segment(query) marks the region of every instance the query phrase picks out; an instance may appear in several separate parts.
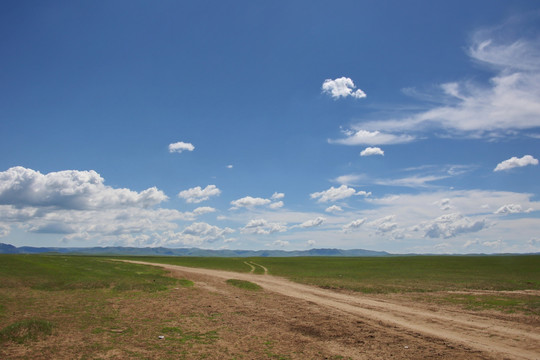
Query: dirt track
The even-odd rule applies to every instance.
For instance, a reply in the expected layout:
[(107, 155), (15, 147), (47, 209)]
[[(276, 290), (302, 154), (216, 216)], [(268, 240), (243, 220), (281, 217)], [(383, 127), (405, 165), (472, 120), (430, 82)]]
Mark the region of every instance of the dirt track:
[[(295, 283), (285, 279), (268, 275), (256, 275), (252, 273), (241, 273), (159, 264), (152, 264), (164, 268), (180, 276), (192, 278), (197, 277), (196, 284), (203, 289), (224, 295), (234, 291), (222, 285), (224, 279), (232, 278), (254, 282), (262, 286), (266, 293), (265, 311), (270, 311), (276, 314), (294, 312), (295, 324), (288, 324), (287, 330), (294, 329), (308, 335), (315, 334), (314, 339), (319, 345), (354, 359), (375, 358), (452, 358), (502, 359), (540, 359), (540, 333), (537, 323), (527, 323), (483, 313), (474, 314), (454, 308), (442, 309), (433, 306), (396, 297), (375, 297), (352, 293), (341, 293)], [(408, 344), (399, 345), (405, 351), (389, 354), (377, 353), (377, 348), (370, 347), (374, 353), (370, 353), (369, 347), (361, 346), (339, 338), (349, 336), (338, 331), (334, 333), (318, 329), (319, 323), (329, 325), (329, 317), (322, 314), (331, 316), (332, 321), (345, 324), (356, 323), (361, 324), (364, 332), (368, 326), (370, 330), (365, 341), (386, 341), (388, 345), (396, 336), (404, 336)], [(322, 317), (313, 316), (313, 310), (308, 318), (302, 319), (302, 311), (307, 308), (314, 310)], [(277, 296), (287, 297), (289, 301), (270, 301)], [(251, 263), (252, 267), (261, 265)]]

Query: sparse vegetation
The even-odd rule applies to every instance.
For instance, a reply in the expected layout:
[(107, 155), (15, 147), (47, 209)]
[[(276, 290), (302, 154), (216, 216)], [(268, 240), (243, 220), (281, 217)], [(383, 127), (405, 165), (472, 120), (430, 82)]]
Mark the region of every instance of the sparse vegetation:
[(10, 341), (21, 344), (32, 340), (36, 340), (41, 337), (51, 334), (53, 326), (51, 322), (40, 319), (25, 319), (14, 323), (3, 328), (0, 332), (0, 343)]
[(248, 281), (235, 279), (230, 279), (226, 281), (226, 282), (231, 285), (239, 288), (251, 291), (257, 291), (262, 289), (260, 286), (254, 283)]
[(166, 334), (164, 339), (168, 340), (177, 341), (182, 343), (191, 342), (202, 344), (208, 344), (214, 342), (219, 338), (216, 330), (212, 330), (207, 332), (200, 332), (194, 331), (184, 330), (178, 327), (164, 327), (161, 333)]

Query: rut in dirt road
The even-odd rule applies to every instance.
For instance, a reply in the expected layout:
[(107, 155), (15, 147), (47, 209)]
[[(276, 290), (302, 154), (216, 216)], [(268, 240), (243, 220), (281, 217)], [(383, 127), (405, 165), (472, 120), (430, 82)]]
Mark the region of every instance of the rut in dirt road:
[(461, 344), (474, 349), (482, 351), (495, 358), (530, 359), (540, 359), (540, 330), (535, 327), (478, 315), (472, 315), (457, 311), (432, 311), (418, 304), (407, 303), (405, 304), (370, 298), (358, 294), (350, 295), (292, 282), (283, 278), (267, 275), (260, 275), (222, 271), (152, 263), (136, 262), (142, 264), (147, 264), (187, 273), (193, 273), (226, 279), (233, 278), (250, 281), (262, 286), (265, 290), (311, 302), (321, 306), (328, 307), (341, 311), (344, 316), (351, 316), (378, 322), (402, 328), (407, 331), (438, 338), (457, 344)]

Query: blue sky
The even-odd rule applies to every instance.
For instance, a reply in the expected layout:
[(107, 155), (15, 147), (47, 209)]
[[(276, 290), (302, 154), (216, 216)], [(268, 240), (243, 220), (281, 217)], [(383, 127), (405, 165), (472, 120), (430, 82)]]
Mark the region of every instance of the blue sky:
[(36, 246), (150, 246), (255, 249), (361, 248), (401, 253), (540, 252), (540, 5), (530, 1), (377, 2), (359, 1), (158, 1), (53, 1), (47, 2), (3, 1), (0, 18), (0, 242)]

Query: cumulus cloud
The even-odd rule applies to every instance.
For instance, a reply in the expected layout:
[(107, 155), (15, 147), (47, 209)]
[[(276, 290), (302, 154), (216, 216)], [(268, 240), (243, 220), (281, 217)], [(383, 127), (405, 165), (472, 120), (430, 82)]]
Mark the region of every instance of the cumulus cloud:
[(389, 215), (375, 220), (368, 223), (366, 224), (368, 225), (375, 228), (377, 232), (381, 233), (385, 233), (390, 232), (397, 229), (398, 224), (394, 222), (395, 218), (396, 218), (395, 215)]
[(257, 197), (258, 198), (255, 198), (250, 196), (246, 196), (246, 197), (231, 201), (232, 209), (245, 208), (252, 208), (258, 206), (262, 206), (267, 205), (271, 203), (271, 200)]
[(371, 194), (364, 191), (357, 191), (353, 188), (349, 187), (345, 185), (341, 185), (339, 188), (331, 187), (327, 190), (320, 192), (316, 192), (309, 195), (313, 199), (318, 199), (317, 202), (331, 202), (345, 199), (350, 197), (354, 195), (359, 195), (368, 196)]
[(266, 235), (277, 232), (283, 232), (287, 230), (286, 224), (276, 222), (272, 223), (264, 219), (255, 219), (250, 221), (240, 230), (244, 233), (257, 234), (262, 235)]
[(315, 227), (321, 225), (326, 219), (323, 217), (316, 217), (318, 218), (308, 220), (304, 222), (299, 225), (300, 227), (305, 228)]
[(517, 204), (506, 204), (497, 209), (494, 213), (495, 214), (501, 214), (503, 215), (520, 213), (525, 212), (529, 212), (533, 211), (532, 207), (524, 211), (521, 205)]
[(513, 157), (498, 164), (494, 170), (492, 171), (505, 171), (518, 167), (522, 167), (530, 165), (538, 165), (539, 161), (532, 156), (530, 155), (526, 155), (521, 158)]
[(194, 214), (198, 216), (201, 215), (214, 212), (216, 211), (216, 209), (211, 207), (199, 207), (194, 210), (193, 211)]
[(277, 200), (281, 199), (285, 197), (285, 194), (283, 193), (279, 193), (275, 192), (272, 196), (271, 199), (273, 200)]
[(130, 206), (137, 207), (150, 207), (167, 200), (167, 196), (161, 191), (154, 187), (138, 192), (127, 189), (119, 189), (104, 185), (104, 179), (94, 170), (87, 171), (67, 170), (45, 174), (19, 166), (0, 173), (0, 205), (12, 205), (16, 207), (53, 207), (61, 209), (93, 209), (114, 208)]
[(187, 235), (193, 237), (199, 238), (203, 241), (214, 241), (234, 232), (234, 230), (227, 227), (226, 228), (222, 228), (202, 222), (198, 222), (192, 224), (188, 226), (182, 231), (182, 235)]
[(340, 206), (336, 205), (333, 205), (325, 209), (325, 212), (332, 213), (342, 212), (343, 210)]
[(366, 96), (365, 92), (360, 89), (356, 89), (356, 87), (351, 79), (346, 77), (342, 77), (333, 80), (331, 79), (327, 79), (323, 82), (322, 89), (323, 93), (330, 94), (333, 98), (337, 99), (341, 97), (346, 97), (350, 96), (354, 98), (365, 98)]
[(415, 140), (415, 136), (404, 134), (395, 134), (388, 132), (382, 132), (378, 130), (372, 131), (364, 129), (358, 129), (354, 130), (343, 130), (342, 132), (345, 136), (344, 138), (336, 139), (329, 139), (328, 142), (332, 144), (351, 145), (351, 146), (360, 145), (376, 145), (399, 144), (407, 143)]
[(365, 223), (366, 219), (362, 218), (363, 219), (358, 219), (351, 222), (343, 226), (342, 231), (348, 233), (346, 232), (351, 232), (359, 228)]
[(425, 237), (434, 238), (451, 238), (466, 233), (477, 232), (487, 227), (487, 224), (485, 219), (475, 221), (458, 213), (453, 213), (451, 214), (443, 215), (428, 223), (424, 224)]
[(362, 151), (361, 150), (360, 156), (372, 156), (377, 155), (384, 156), (384, 151), (381, 149), (377, 147), (367, 147), (367, 148)]
[(181, 141), (179, 142), (169, 144), (168, 148), (170, 153), (174, 153), (174, 152), (178, 153), (182, 153), (184, 151), (192, 151), (196, 148), (190, 143), (181, 142)]
[(185, 190), (179, 192), (178, 197), (184, 199), (188, 203), (199, 203), (207, 200), (211, 197), (220, 195), (221, 191), (214, 185), (208, 185), (203, 189), (199, 186)]

